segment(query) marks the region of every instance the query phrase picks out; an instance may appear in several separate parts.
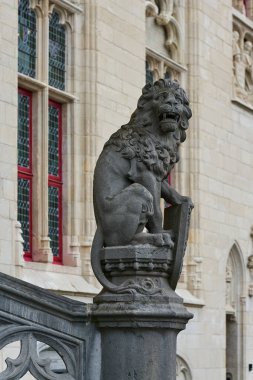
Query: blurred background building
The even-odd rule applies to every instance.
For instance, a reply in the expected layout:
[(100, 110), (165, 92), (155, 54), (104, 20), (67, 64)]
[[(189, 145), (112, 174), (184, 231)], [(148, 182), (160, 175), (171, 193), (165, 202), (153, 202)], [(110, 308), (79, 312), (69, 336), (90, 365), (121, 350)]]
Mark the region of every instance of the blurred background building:
[[(128, 121), (134, 110), (144, 84), (166, 76), (177, 79), (188, 92), (193, 113), (186, 141), (181, 148), (181, 160), (170, 178), (171, 183), (180, 193), (191, 196), (195, 204), (186, 257), (178, 289), (186, 305), (195, 317), (178, 337), (177, 380), (251, 380), (253, 376), (253, 223), (253, 0), (24, 0), (0, 0), (0, 271), (58, 293), (87, 302), (99, 291), (99, 285), (93, 275), (90, 265), (90, 250), (95, 228), (92, 198), (92, 180), (95, 163), (104, 143), (113, 132)], [(4, 366), (4, 354), (2, 349), (0, 368)]]

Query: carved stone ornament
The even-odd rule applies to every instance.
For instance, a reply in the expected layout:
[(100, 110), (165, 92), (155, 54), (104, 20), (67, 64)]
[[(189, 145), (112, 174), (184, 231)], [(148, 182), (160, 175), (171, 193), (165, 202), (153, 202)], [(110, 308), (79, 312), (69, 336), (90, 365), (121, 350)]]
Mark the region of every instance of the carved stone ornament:
[(160, 25), (167, 25), (171, 19), (171, 18), (173, 14), (174, 4), (174, 0), (146, 0), (146, 16), (149, 17), (154, 17), (156, 18), (156, 22)]
[[(0, 275), (0, 350), (7, 348), (6, 368), (0, 372), (0, 380), (15, 380), (23, 378), (29, 372), (35, 378), (39, 380), (85, 380), (87, 371), (86, 367), (85, 346), (90, 333), (87, 326), (88, 314), (86, 305), (70, 299), (52, 294), (48, 291), (1, 273)], [(7, 356), (10, 352), (6, 346), (12, 344), (12, 357)], [(48, 353), (39, 350), (40, 345), (48, 349)], [(56, 357), (60, 366), (56, 366)], [(13, 355), (16, 349), (16, 357)]]
[[(191, 211), (193, 206), (190, 198), (178, 194), (168, 183), (167, 177), (179, 158), (179, 146), (185, 139), (188, 126), (188, 120), (191, 116), (188, 100), (184, 91), (180, 86), (178, 82), (167, 79), (161, 79), (153, 84), (148, 84), (144, 87), (136, 109), (131, 117), (130, 122), (113, 134), (105, 145), (97, 163), (94, 176), (94, 207), (97, 224), (97, 229), (92, 247), (91, 261), (95, 275), (105, 289), (113, 293), (146, 292), (163, 291), (164, 287), (159, 278), (166, 278), (172, 289), (176, 287), (182, 268), (183, 258), (186, 246)], [(165, 212), (165, 223), (163, 228), (163, 221), (160, 205), (161, 198), (171, 205)], [(149, 232), (144, 232), (144, 227)]]
[(176, 380), (192, 380), (191, 372), (188, 365), (187, 364), (182, 358), (177, 355), (176, 362), (177, 366), (176, 367)]
[(251, 284), (253, 283), (249, 284), (248, 291), (248, 293), (249, 297), (253, 297), (253, 284)]
[(48, 333), (41, 328), (34, 328), (11, 326), (4, 326), (4, 331), (0, 331), (0, 348), (1, 348), (14, 341), (20, 341), (21, 345), (21, 349), (18, 357), (14, 359), (8, 358), (6, 360), (7, 367), (0, 375), (0, 380), (15, 380), (20, 378), (29, 371), (36, 379), (41, 380), (47, 379), (50, 380), (55, 380), (59, 379), (64, 380), (77, 380), (75, 367), (76, 363), (75, 358), (71, 353), (71, 343), (70, 345), (62, 343), (59, 339), (47, 336), (46, 337), (46, 341), (55, 347), (56, 351), (60, 352), (66, 366), (66, 373), (57, 375), (51, 368), (52, 364), (52, 360), (39, 357), (37, 351), (37, 342), (43, 340)]
[(253, 105), (253, 30), (238, 18), (234, 18), (233, 33), (233, 64), (234, 86), (234, 91), (235, 97), (240, 98), (244, 102)]
[[(253, 278), (253, 254), (252, 254), (248, 257), (247, 266), (247, 267), (249, 270), (251, 278)], [(253, 227), (251, 227), (250, 235), (252, 243), (252, 247), (253, 245)]]
[[(181, 50), (180, 52), (181, 44), (181, 38), (182, 30), (179, 21), (179, 12), (177, 4), (174, 0), (146, 0), (145, 4), (146, 8), (146, 17), (153, 17), (156, 24), (164, 29), (164, 45), (170, 57), (171, 58), (176, 61), (181, 61)], [(150, 47), (149, 44), (148, 42), (148, 47)]]
[(247, 266), (250, 271), (252, 272), (253, 270), (253, 255), (250, 255), (248, 258)]

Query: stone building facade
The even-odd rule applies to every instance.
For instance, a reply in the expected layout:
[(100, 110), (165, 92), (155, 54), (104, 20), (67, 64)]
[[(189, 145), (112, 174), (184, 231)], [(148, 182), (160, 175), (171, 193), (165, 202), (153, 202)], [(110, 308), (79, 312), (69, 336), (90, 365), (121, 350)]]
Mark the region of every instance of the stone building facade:
[(120, 126), (128, 121), (145, 81), (152, 81), (165, 76), (179, 80), (188, 92), (193, 113), (186, 142), (181, 151), (181, 160), (170, 179), (174, 187), (183, 194), (191, 196), (195, 204), (185, 262), (178, 289), (194, 318), (178, 339), (177, 379), (183, 380), (250, 380), (253, 375), (253, 235), (252, 231), (253, 197), (253, 1), (205, 0), (0, 0), (0, 81), (0, 271), (42, 287), (83, 301), (90, 300), (98, 291), (99, 286), (93, 276), (90, 265), (90, 249), (95, 227), (92, 200), (92, 180), (95, 163), (106, 139)]

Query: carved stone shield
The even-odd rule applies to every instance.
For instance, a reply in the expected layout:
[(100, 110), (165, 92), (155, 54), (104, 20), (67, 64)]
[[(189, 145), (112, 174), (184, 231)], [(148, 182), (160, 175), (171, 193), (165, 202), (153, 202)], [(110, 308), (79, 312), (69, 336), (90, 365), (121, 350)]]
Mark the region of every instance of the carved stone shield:
[(184, 202), (184, 203), (166, 208), (164, 212), (164, 230), (170, 230), (175, 244), (173, 252), (174, 261), (172, 265), (173, 266), (170, 278), (169, 279), (169, 283), (172, 289), (175, 290), (178, 281), (181, 273), (183, 264), (183, 260), (185, 253), (187, 243), (189, 228), (191, 211), (192, 209), (192, 204), (188, 202)]

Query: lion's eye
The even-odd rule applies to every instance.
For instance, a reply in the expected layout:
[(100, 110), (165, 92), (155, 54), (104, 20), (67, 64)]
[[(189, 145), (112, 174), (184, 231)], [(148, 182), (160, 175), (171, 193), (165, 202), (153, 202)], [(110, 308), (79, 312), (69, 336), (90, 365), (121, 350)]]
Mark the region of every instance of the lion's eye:
[(177, 95), (176, 100), (177, 102), (181, 104), (182, 104), (182, 98), (178, 96)]

